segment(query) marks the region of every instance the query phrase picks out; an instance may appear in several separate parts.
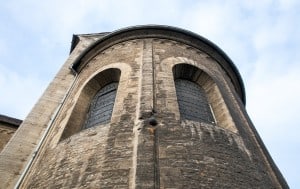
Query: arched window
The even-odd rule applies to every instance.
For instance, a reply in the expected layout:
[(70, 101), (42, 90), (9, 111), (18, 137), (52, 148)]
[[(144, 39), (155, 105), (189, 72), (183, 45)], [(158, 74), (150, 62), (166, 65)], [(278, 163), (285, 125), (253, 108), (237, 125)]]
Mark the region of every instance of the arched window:
[[(84, 129), (92, 127), (98, 125), (110, 123), (112, 117), (113, 117), (112, 113), (117, 91), (118, 86), (120, 79), (121, 73), (120, 69), (110, 68), (100, 72), (91, 78), (86, 83), (83, 87), (72, 111), (69, 119), (64, 129), (61, 139), (62, 140), (69, 137), (74, 134)], [(73, 90), (77, 92), (81, 85), (77, 85), (78, 88)]]
[(204, 71), (192, 65), (184, 63), (178, 63), (173, 68), (173, 75), (175, 84), (180, 116), (181, 120), (190, 120), (200, 122), (212, 123), (217, 126), (227, 129), (237, 134), (237, 129), (221, 93), (216, 83), (211, 76)]
[(99, 90), (93, 98), (91, 102), (86, 121), (83, 128), (86, 129), (97, 125), (109, 123), (111, 118), (112, 113), (116, 95), (118, 84), (116, 81), (105, 86)]
[(205, 93), (204, 89), (202, 88), (197, 84), (191, 81), (184, 79), (176, 79), (175, 82), (176, 91), (179, 108), (181, 119), (191, 120), (201, 122), (214, 123), (214, 119)]

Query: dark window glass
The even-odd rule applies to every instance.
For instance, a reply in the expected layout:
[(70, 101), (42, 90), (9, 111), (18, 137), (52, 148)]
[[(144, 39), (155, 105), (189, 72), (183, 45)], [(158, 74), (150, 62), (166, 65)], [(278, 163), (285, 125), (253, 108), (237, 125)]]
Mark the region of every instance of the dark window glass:
[(84, 128), (89, 128), (97, 125), (109, 123), (111, 118), (112, 113), (116, 95), (118, 84), (119, 83), (110, 83), (99, 90), (93, 99), (90, 106), (87, 119), (85, 123)]
[(213, 123), (214, 119), (209, 105), (206, 96), (204, 89), (202, 88), (197, 84), (188, 80), (180, 79), (176, 79), (175, 81), (176, 91), (181, 119), (191, 120), (200, 122), (204, 122)]

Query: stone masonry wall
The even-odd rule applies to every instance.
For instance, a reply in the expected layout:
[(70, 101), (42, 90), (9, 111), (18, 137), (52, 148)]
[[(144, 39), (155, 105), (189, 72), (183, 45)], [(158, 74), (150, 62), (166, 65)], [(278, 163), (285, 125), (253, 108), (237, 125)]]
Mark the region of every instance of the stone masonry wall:
[[(201, 69), (205, 72), (210, 75), (219, 88), (222, 96), (228, 98), (220, 99), (219, 103), (224, 104), (230, 109), (234, 109), (238, 112), (242, 105), (233, 103), (234, 99), (230, 98), (230, 94), (235, 93), (229, 79), (224, 73), (219, 65), (210, 57), (203, 52), (188, 46), (173, 41), (163, 40), (155, 40), (154, 45), (156, 96), (156, 110), (159, 123), (155, 130), (156, 143), (155, 146), (159, 146), (156, 153), (158, 154), (156, 167), (159, 171), (159, 180), (161, 188), (259, 188), (275, 188), (279, 186), (266, 163), (259, 160), (264, 158), (263, 155), (253, 139), (249, 139), (248, 123), (235, 121), (242, 119), (241, 111), (239, 114), (228, 114), (222, 121), (234, 120), (237, 131), (233, 132), (228, 128), (223, 128), (218, 125), (212, 125), (201, 123), (197, 123), (190, 121), (179, 121), (173, 112), (178, 112), (178, 108), (174, 109), (170, 104), (176, 104), (176, 99), (173, 92), (175, 89), (170, 72), (173, 65), (180, 63), (188, 63)], [(169, 60), (168, 64), (161, 64), (167, 59)], [(246, 131), (248, 135), (240, 135)]]
[[(52, 131), (48, 138), (46, 146), (54, 146), (51, 148), (45, 148), (40, 154), (25, 182), (23, 187), (36, 188), (41, 188), (46, 187), (50, 183), (51, 187), (56, 188), (87, 188), (85, 187), (96, 188), (102, 187), (111, 188), (115, 187), (122, 188), (126, 188), (134, 183), (132, 160), (133, 154), (133, 131), (136, 115), (138, 96), (138, 90), (137, 83), (139, 83), (142, 55), (143, 41), (132, 41), (117, 45), (101, 53), (93, 59), (83, 71), (79, 75), (75, 85), (61, 112), (58, 116)], [(97, 126), (92, 128), (86, 129), (67, 138), (61, 141), (60, 140), (61, 135), (71, 114), (72, 109), (83, 87), (88, 80), (98, 73), (109, 68), (117, 68), (121, 70), (121, 76), (119, 84), (111, 122), (110, 124)], [(64, 110), (69, 112), (65, 115)], [(72, 126), (72, 124), (67, 125)]]
[[(280, 188), (265, 157), (253, 136), (249, 124), (245, 119), (244, 112), (240, 109), (244, 108), (240, 100), (236, 100), (237, 96), (234, 88), (229, 78), (218, 63), (204, 52), (178, 42), (162, 39), (155, 39), (150, 38), (132, 40), (114, 45), (97, 54), (82, 70), (77, 77), (69, 94), (57, 116), (41, 149), (38, 153), (31, 168), (22, 184), (23, 188), (150, 188), (276, 188)], [(225, 122), (224, 126), (181, 120), (179, 112), (172, 70), (173, 66), (181, 63), (190, 64), (202, 70), (211, 77), (220, 94), (215, 98), (216, 108), (221, 107), (228, 111), (219, 119)], [(109, 68), (118, 68), (122, 72), (113, 112), (110, 124), (102, 125), (80, 131), (67, 138), (61, 139), (62, 134), (66, 126), (72, 128), (72, 123), (68, 123), (84, 85), (97, 74)]]

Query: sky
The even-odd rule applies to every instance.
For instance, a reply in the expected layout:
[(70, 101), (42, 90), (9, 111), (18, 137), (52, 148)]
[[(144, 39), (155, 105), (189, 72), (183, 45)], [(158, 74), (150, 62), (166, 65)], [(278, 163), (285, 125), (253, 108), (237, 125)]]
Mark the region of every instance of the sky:
[(300, 57), (300, 1), (296, 0), (212, 0), (208, 1), (196, 0), (153, 0), (149, 1), (135, 0), (42, 0), (12, 0), (6, 1), (0, 0), (0, 114), (6, 115), (20, 119), (24, 119), (50, 82), (68, 57), (73, 34), (108, 32), (129, 26), (151, 24), (168, 25), (187, 29), (208, 39), (221, 48), (233, 61), (239, 70), (244, 81), (246, 92), (246, 108), (256, 128), (277, 165), (291, 188), (300, 188), (300, 136), (300, 121), (298, 113), (300, 112)]

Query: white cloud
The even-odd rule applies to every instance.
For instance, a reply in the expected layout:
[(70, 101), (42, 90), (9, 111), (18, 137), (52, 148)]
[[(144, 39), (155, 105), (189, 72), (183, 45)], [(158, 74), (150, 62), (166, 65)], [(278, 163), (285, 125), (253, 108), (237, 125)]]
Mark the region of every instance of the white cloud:
[(4, 46), (6, 46), (4, 42), (3, 42), (1, 38), (0, 39), (0, 54), (4, 55), (6, 52), (6, 47)]
[(30, 75), (24, 75), (26, 76), (19, 75), (15, 72), (4, 67), (0, 65), (0, 86), (1, 90), (0, 97), (0, 114), (4, 114), (21, 119), (24, 119), (28, 112), (34, 105), (45, 88), (47, 83), (38, 79), (40, 78)]
[(297, 0), (280, 0), (278, 2), (278, 6), (283, 10), (285, 10), (290, 11), (288, 10), (295, 8), (293, 7), (299, 6), (299, 1)]
[(300, 168), (296, 162), (300, 157), (298, 150), (299, 148), (300, 142), (298, 134), (300, 131), (300, 120), (298, 119), (300, 110), (300, 98), (299, 100), (300, 90), (298, 83), (300, 80), (300, 66), (298, 59), (292, 60), (299, 63), (289, 62), (290, 53), (266, 53), (258, 56), (255, 66), (247, 80), (246, 87), (247, 97), (247, 110), (255, 126), (272, 156), (287, 180), (291, 188), (298, 188), (298, 180), (296, 172)]
[(231, 16), (237, 12), (229, 13), (226, 4), (220, 5), (212, 1), (213, 2), (207, 1), (209, 2), (203, 3), (194, 4), (189, 11), (182, 15), (182, 20), (180, 20), (183, 25), (188, 28), (193, 29), (193, 31), (199, 33), (204, 36), (210, 39), (215, 38), (220, 36), (224, 36), (224, 30), (232, 28), (230, 27), (232, 26), (228, 23), (229, 21)]
[[(255, 121), (255, 122), (261, 126), (260, 129), (267, 137), (274, 137), (270, 135), (278, 135), (278, 136), (282, 134), (281, 129), (285, 130), (288, 134), (290, 130), (298, 130), (300, 133), (300, 128), (292, 128), (299, 124), (300, 124), (300, 121), (296, 119), (299, 111), (300, 111), (300, 100), (298, 96), (300, 93), (300, 89), (297, 82), (300, 81), (300, 65), (297, 67), (287, 67), (285, 71), (275, 70), (270, 66), (261, 65), (257, 65), (256, 69), (253, 74), (252, 78), (249, 78), (248, 85), (248, 111), (253, 115), (251, 116)], [(291, 136), (292, 135), (296, 134), (295, 132), (290, 132)]]

